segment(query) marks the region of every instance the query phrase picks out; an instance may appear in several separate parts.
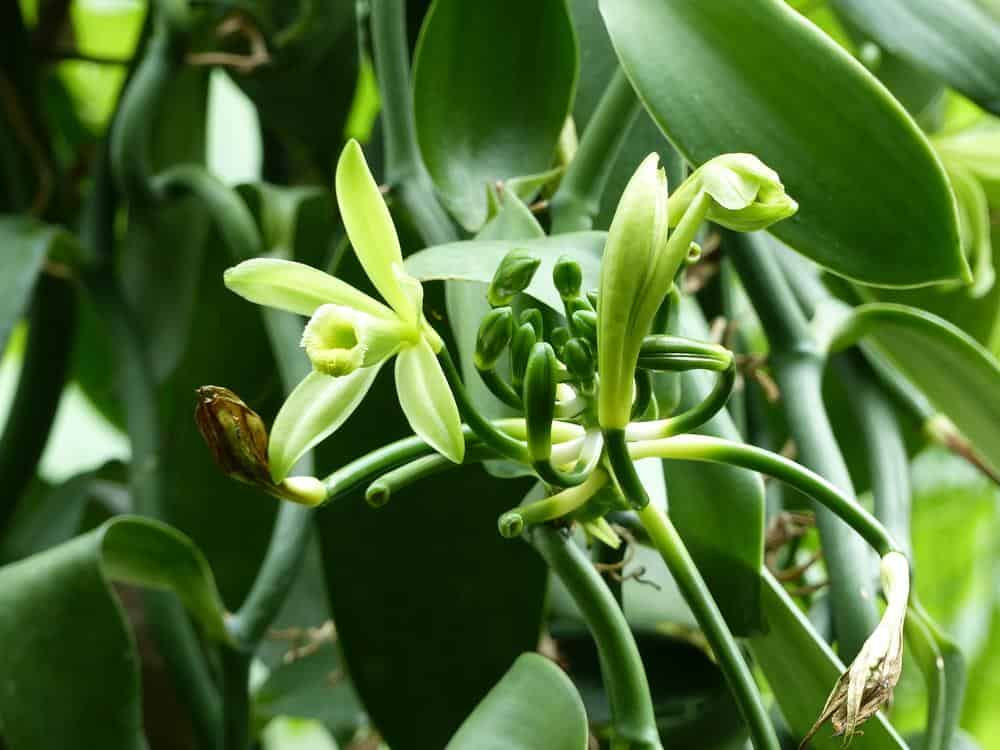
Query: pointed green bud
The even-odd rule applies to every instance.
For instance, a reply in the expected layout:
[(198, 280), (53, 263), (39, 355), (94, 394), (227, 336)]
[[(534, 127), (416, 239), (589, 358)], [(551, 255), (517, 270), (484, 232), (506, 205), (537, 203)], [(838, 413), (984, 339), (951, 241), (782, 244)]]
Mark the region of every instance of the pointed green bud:
[(515, 333), (511, 345), (511, 360), (512, 380), (516, 386), (522, 382), (530, 353), (537, 342), (537, 336), (533, 327), (529, 322), (520, 326)]
[(598, 290), (591, 289), (585, 295), (592, 308), (596, 311), (598, 308)]
[(216, 386), (202, 386), (197, 389), (198, 401), (195, 412), (196, 424), (212, 454), (216, 464), (229, 477), (255, 486), (276, 497), (305, 505), (314, 506), (323, 503), (327, 496), (326, 487), (315, 477), (301, 476), (289, 477), (278, 483), (273, 482), (268, 465), (268, 433), (258, 414), (251, 409), (231, 390)]
[(594, 352), (589, 342), (583, 338), (577, 337), (569, 340), (563, 349), (562, 359), (571, 375), (578, 381), (587, 382), (593, 378), (596, 367)]
[(555, 369), (556, 361), (552, 348), (547, 342), (538, 342), (531, 350), (528, 358), (523, 387), (526, 431), (527, 442), (530, 454), (535, 461), (546, 460), (550, 457), (552, 449), (551, 438), (552, 422), (554, 418), (557, 385)]
[(513, 334), (513, 310), (508, 306), (492, 309), (482, 320), (479, 328), (474, 356), (474, 363), (477, 369), (483, 371), (492, 369), (511, 341)]
[(519, 317), (519, 323), (522, 325), (526, 323), (532, 326), (538, 339), (542, 339), (544, 334), (544, 325), (542, 313), (538, 308), (529, 308), (522, 311)]
[(524, 291), (530, 283), (541, 262), (539, 258), (533, 257), (527, 250), (519, 249), (514, 249), (505, 256), (496, 271), (487, 293), (490, 304), (494, 306), (500, 306), (509, 304), (517, 294)]
[(572, 314), (571, 322), (573, 330), (577, 335), (585, 338), (593, 344), (596, 344), (597, 336), (597, 329), (598, 317), (596, 313), (588, 310), (578, 310)]
[(557, 355), (561, 358), (561, 353), (566, 343), (570, 340), (571, 336), (569, 329), (564, 326), (558, 326), (551, 331), (550, 340)]
[(655, 314), (672, 285), (674, 276), (686, 257), (689, 239), (682, 244), (668, 242), (668, 193), (666, 175), (658, 164), (658, 155), (652, 154), (644, 160), (628, 183), (618, 205), (609, 230), (601, 267), (598, 318), (598, 370), (601, 379), (598, 397), (599, 422), (603, 428), (622, 429), (628, 424), (633, 397), (634, 370), (643, 337), (648, 333)]
[(368, 367), (378, 363), (397, 352), (405, 341), (414, 342), (419, 334), (415, 330), (411, 331), (402, 321), (375, 317), (355, 309), (339, 305), (327, 304), (319, 307), (310, 319), (303, 333), (301, 344), (317, 372), (335, 377), (346, 375), (362, 367)]
[(579, 296), (582, 280), (582, 270), (578, 262), (567, 256), (561, 256), (553, 268), (553, 284), (563, 300), (571, 299)]
[(671, 371), (676, 372), (697, 369), (702, 369), (720, 372), (733, 366), (733, 355), (729, 350), (721, 346), (683, 337), (668, 335), (651, 335), (644, 338), (640, 351), (638, 366), (643, 369), (658, 371)]
[(796, 213), (799, 205), (786, 192), (778, 174), (752, 154), (734, 153), (719, 156), (705, 163), (689, 176), (670, 198), (670, 226), (676, 226), (689, 206), (702, 191), (713, 199), (706, 215), (708, 219), (729, 229), (746, 232), (761, 230)]

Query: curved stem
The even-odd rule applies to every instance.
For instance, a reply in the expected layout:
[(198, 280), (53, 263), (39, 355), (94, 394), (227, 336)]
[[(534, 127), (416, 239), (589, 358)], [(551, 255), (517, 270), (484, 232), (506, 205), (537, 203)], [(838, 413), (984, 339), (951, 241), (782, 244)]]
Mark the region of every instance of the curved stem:
[(730, 464), (769, 475), (784, 482), (808, 495), (827, 508), (855, 531), (882, 556), (893, 551), (902, 553), (900, 546), (877, 520), (853, 499), (821, 476), (783, 456), (746, 444), (703, 435), (687, 435), (628, 444), (631, 456), (635, 459), (651, 457)]
[(442, 455), (437, 453), (421, 457), (387, 472), (372, 483), (366, 491), (365, 496), (367, 502), (374, 507), (380, 507), (386, 504), (394, 494), (425, 478), (457, 468), (497, 458), (496, 453), (481, 445), (473, 445), (468, 447), (462, 463), (458, 464)]
[(520, 506), (505, 513), (499, 519), (498, 524), (501, 534), (509, 538), (515, 537), (521, 534), (525, 526), (533, 526), (569, 515), (579, 509), (599, 491), (607, 482), (609, 478), (605, 472), (599, 469), (592, 472), (583, 483), (563, 490), (546, 498)]
[(624, 430), (612, 430), (608, 429), (603, 431), (606, 455), (614, 478), (620, 490), (632, 507), (637, 510), (641, 509), (649, 504), (649, 498), (635, 468), (630, 452), (630, 448), (626, 441), (626, 434)]
[(581, 611), (597, 647), (601, 670), (610, 706), (614, 738), (612, 746), (624, 750), (659, 750), (660, 746), (651, 696), (646, 675), (634, 637), (618, 604), (587, 557), (563, 531), (543, 525), (532, 530), (529, 540), (562, 582)]
[(482, 370), (477, 368), (477, 371), (490, 392), (506, 405), (519, 410), (523, 408), (523, 404), (521, 398), (511, 385), (498, 374), (495, 369)]
[(915, 594), (911, 594), (910, 605), (905, 623), (907, 640), (924, 676), (928, 692), (928, 706), (924, 749), (929, 750), (948, 750), (957, 731), (962, 709), (967, 678), (965, 659), (957, 644), (944, 634), (926, 612)]
[(27, 343), (12, 405), (0, 438), (0, 530), (4, 529), (14, 513), (19, 500), (33, 478), (49, 437), (69, 370), (76, 331), (76, 292), (70, 282), (42, 273), (37, 283), (31, 308)]
[[(825, 360), (812, 338), (806, 319), (763, 236), (726, 233), (726, 243), (733, 251), (731, 257), (767, 335), (771, 350), (770, 363), (782, 394), (788, 426), (803, 464), (819, 473), (850, 496), (854, 494), (851, 479), (828, 418), (822, 396), (822, 379)], [(846, 525), (824, 507), (815, 507), (817, 525), (829, 574), (834, 625), (842, 659), (852, 661), (879, 621), (874, 584), (874, 562)]]
[(705, 635), (720, 666), (749, 729), (754, 750), (779, 750), (780, 745), (751, 673), (738, 647), (705, 583), (676, 530), (667, 515), (653, 504), (649, 504), (638, 513), (654, 545), (661, 555)]
[(703, 401), (678, 415), (656, 421), (632, 423), (626, 430), (628, 438), (634, 440), (644, 440), (681, 434), (694, 430), (712, 419), (726, 404), (735, 384), (736, 372), (735, 364), (731, 363), (729, 367), (719, 372), (715, 385)]
[(553, 234), (592, 229), (594, 218), (600, 210), (600, 200), (620, 147), (635, 117), (640, 110), (640, 103), (624, 72), (619, 67), (613, 75), (592, 116), (586, 127), (578, 148), (550, 204)]

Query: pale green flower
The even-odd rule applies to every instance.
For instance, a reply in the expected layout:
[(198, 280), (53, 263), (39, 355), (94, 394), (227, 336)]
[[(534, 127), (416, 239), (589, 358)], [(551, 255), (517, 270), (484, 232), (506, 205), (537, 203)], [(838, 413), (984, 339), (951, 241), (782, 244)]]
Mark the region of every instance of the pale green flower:
[(414, 432), (452, 461), (461, 462), (464, 456), (464, 442), (458, 408), (437, 357), (443, 342), (422, 316), (422, 284), (404, 272), (398, 237), (384, 201), (357, 142), (348, 142), (336, 168), (336, 195), (346, 230), (360, 263), (388, 306), (334, 277), (304, 264), (276, 259), (254, 258), (226, 271), (225, 282), (232, 291), (256, 303), (310, 316), (301, 342), (314, 368), (287, 398), (272, 427), (268, 455), (270, 471), (275, 482), (283, 479), (303, 454), (338, 429), (360, 404), (386, 360), (397, 354), (395, 369), (397, 390), (401, 406)]

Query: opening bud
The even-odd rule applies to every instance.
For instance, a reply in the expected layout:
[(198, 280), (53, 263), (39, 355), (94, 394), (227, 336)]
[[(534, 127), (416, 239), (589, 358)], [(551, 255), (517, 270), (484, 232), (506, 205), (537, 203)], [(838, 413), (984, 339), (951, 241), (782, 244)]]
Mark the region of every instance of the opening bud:
[(336, 377), (349, 374), (362, 367), (366, 367), (379, 363), (399, 350), (405, 338), (415, 338), (406, 335), (401, 322), (375, 317), (349, 307), (326, 303), (318, 308), (306, 326), (302, 337), (301, 344), (317, 372)]
[(509, 305), (517, 294), (525, 290), (530, 283), (541, 262), (539, 258), (534, 257), (525, 249), (514, 249), (503, 258), (495, 273), (487, 293), (488, 302), (493, 306)]
[(300, 476), (290, 477), (277, 484), (272, 481), (268, 465), (268, 433), (260, 417), (231, 390), (216, 386), (202, 386), (196, 390), (198, 398), (195, 413), (196, 423), (218, 466), (227, 476), (255, 486), (276, 497), (311, 506), (318, 505), (325, 501), (327, 493), (323, 483), (314, 477)]
[(676, 226), (689, 206), (702, 191), (712, 198), (706, 218), (729, 229), (746, 232), (761, 230), (796, 213), (799, 204), (786, 193), (778, 174), (752, 154), (734, 153), (715, 157), (701, 166), (686, 179), (670, 199), (670, 226)]
[(553, 284), (563, 300), (574, 298), (579, 296), (582, 280), (582, 269), (576, 261), (566, 256), (561, 256), (553, 268)]
[(492, 309), (480, 323), (474, 355), (474, 364), (478, 370), (488, 370), (492, 369), (512, 339), (513, 333), (513, 310), (508, 306)]

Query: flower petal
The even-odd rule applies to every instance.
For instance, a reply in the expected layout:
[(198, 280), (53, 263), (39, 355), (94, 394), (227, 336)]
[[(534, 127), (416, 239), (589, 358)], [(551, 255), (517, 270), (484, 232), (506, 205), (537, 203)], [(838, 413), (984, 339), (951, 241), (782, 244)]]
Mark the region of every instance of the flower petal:
[(281, 482), (303, 454), (331, 434), (342, 425), (358, 406), (371, 387), (381, 367), (381, 364), (361, 369), (342, 377), (332, 377), (313, 371), (302, 380), (282, 406), (272, 428), (268, 451), (271, 476), (275, 482)]
[(360, 310), (374, 316), (385, 318), (395, 318), (394, 313), (384, 305), (341, 280), (310, 266), (296, 262), (271, 258), (256, 258), (241, 263), (225, 271), (224, 282), (228, 288), (246, 299), (255, 303), (310, 316), (319, 306), (329, 303), (341, 305)]
[(464, 458), (465, 445), (458, 408), (439, 362), (426, 339), (421, 337), (419, 344), (403, 349), (397, 357), (395, 369), (396, 386), (401, 407), (415, 433), (425, 440), (435, 449), (457, 464)]
[(342, 152), (337, 166), (335, 182), (338, 205), (349, 239), (362, 266), (376, 288), (401, 317), (410, 322), (415, 322), (411, 303), (401, 287), (394, 269), (402, 267), (402, 257), (398, 237), (387, 207), (377, 184), (371, 174), (360, 146), (355, 140), (350, 140)]

